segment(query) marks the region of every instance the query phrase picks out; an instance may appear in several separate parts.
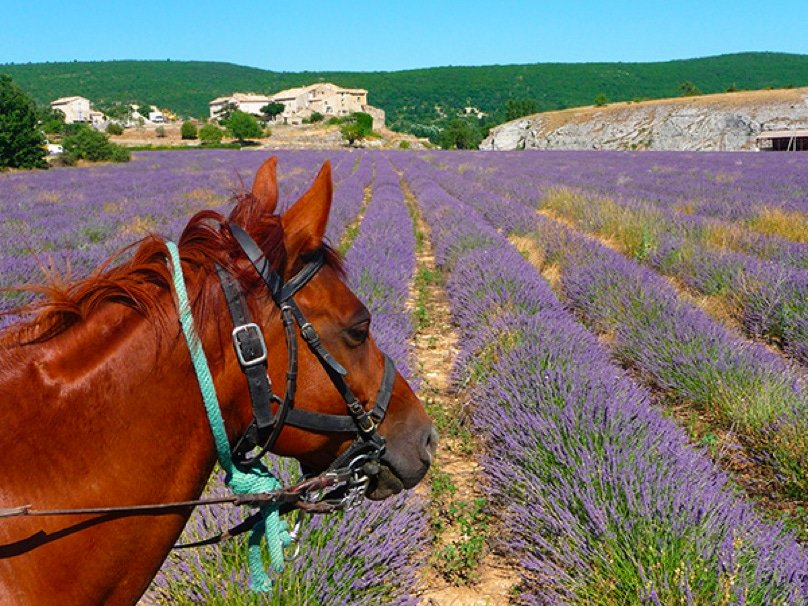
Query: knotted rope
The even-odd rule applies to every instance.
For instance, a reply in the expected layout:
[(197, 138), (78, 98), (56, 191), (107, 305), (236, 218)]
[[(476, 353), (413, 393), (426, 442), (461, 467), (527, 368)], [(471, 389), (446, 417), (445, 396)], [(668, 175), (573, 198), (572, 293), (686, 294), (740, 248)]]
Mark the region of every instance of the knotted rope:
[[(174, 242), (167, 241), (166, 245), (169, 250), (180, 321), (198, 380), (214, 441), (219, 463), (226, 475), (226, 484), (236, 494), (272, 492), (281, 488), (281, 483), (273, 476), (265, 465), (258, 461), (246, 467), (234, 464), (210, 369), (200, 341), (196, 332), (183, 276), (178, 248)], [(280, 573), (284, 567), (284, 557), (283, 548), (292, 542), (286, 523), (280, 519), (277, 502), (259, 506), (262, 520), (253, 527), (248, 542), (248, 559), (250, 574), (250, 588), (256, 591), (270, 591), (272, 583), (264, 567), (261, 554), (261, 538), (266, 539), (273, 570)]]

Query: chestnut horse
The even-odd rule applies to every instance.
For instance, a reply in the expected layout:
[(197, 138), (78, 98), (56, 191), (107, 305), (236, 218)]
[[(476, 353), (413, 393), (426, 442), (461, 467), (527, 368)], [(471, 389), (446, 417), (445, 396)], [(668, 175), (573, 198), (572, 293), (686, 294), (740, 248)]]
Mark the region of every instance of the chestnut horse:
[[(152, 235), (140, 243), (129, 261), (103, 266), (87, 279), (74, 284), (42, 287), (45, 300), (37, 305), (33, 319), (0, 332), (0, 509), (28, 504), (40, 509), (130, 505), (191, 500), (201, 495), (216, 460), (213, 440), (188, 350), (179, 327), (164, 241)], [(189, 508), (160, 515), (88, 515), (0, 518), (0, 604), (133, 604), (141, 596), (182, 531), (190, 512)], [(273, 214), (278, 200), (274, 157), (259, 168), (251, 192), (241, 195), (229, 218), (253, 238), (276, 271), (286, 279), (294, 275), (314, 252), (325, 251), (325, 264), (293, 298), (335, 359), (348, 371), (345, 380), (360, 403), (367, 407), (376, 397), (384, 372), (384, 357), (369, 334), (370, 314), (346, 285), (337, 255), (322, 242), (332, 199), (331, 166), (326, 162), (309, 190), (282, 215)], [(193, 217), (180, 237), (179, 248), (197, 329), (210, 366), (231, 446), (245, 431), (253, 419), (249, 390), (231, 342), (232, 325), (214, 264), (223, 266), (240, 282), (253, 321), (261, 327), (268, 350), (268, 373), (273, 385), (284, 386), (287, 359), (282, 322), (273, 300), (221, 215), (208, 210)], [(378, 431), (387, 440), (380, 470), (367, 489), (367, 497), (380, 499), (415, 485), (427, 472), (438, 438), (420, 402), (397, 371), (388, 410)], [(323, 470), (348, 447), (353, 436), (285, 426), (271, 450), (278, 455), (293, 457), (312, 470)], [(301, 347), (295, 408), (332, 415), (344, 415), (346, 404), (314, 353)]]

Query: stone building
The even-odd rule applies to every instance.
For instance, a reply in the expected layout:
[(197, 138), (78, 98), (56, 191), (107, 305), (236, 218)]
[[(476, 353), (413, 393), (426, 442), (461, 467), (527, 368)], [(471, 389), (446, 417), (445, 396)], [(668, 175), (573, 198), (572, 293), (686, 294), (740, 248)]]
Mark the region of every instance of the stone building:
[(222, 112), (226, 105), (231, 104), (242, 111), (260, 116), (260, 108), (270, 103), (282, 103), (285, 109), (276, 117), (276, 121), (288, 124), (299, 124), (315, 112), (319, 113), (326, 117), (341, 117), (356, 112), (367, 112), (374, 118), (374, 128), (384, 127), (385, 116), (383, 110), (367, 105), (367, 90), (356, 88), (343, 88), (331, 83), (318, 83), (311, 85), (283, 90), (268, 96), (252, 94), (236, 93), (230, 96), (217, 98), (210, 103), (210, 117), (214, 118)]

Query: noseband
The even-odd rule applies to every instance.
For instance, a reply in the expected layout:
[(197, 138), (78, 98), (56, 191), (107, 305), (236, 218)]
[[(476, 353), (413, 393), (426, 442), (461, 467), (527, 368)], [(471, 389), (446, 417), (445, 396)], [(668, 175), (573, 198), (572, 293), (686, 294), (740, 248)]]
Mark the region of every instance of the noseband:
[[(326, 433), (349, 433), (357, 435), (350, 447), (332, 463), (328, 470), (348, 468), (355, 472), (361, 471), (366, 480), (379, 471), (379, 462), (385, 450), (385, 439), (377, 431), (386, 414), (392, 393), (396, 370), (393, 361), (384, 353), (384, 371), (373, 409), (366, 411), (345, 381), (347, 371), (326, 349), (313, 326), (308, 322), (294, 299), (294, 295), (314, 277), (324, 264), (324, 251), (318, 248), (298, 273), (285, 283), (253, 239), (237, 224), (229, 223), (230, 230), (241, 250), (264, 281), (275, 304), (280, 311), (284, 328), (288, 361), (285, 392), (282, 399), (274, 393), (272, 383), (267, 372), (267, 348), (260, 327), (251, 320), (247, 306), (237, 280), (219, 265), (217, 271), (233, 323), (232, 340), (239, 364), (247, 379), (254, 417), (247, 430), (236, 443), (232, 450), (234, 460), (246, 465), (255, 462), (273, 447), (285, 425)], [(334, 415), (312, 412), (294, 407), (298, 367), (298, 342), (294, 327), (295, 322), (309, 348), (317, 358), (346, 404), (349, 415)], [(279, 406), (273, 415), (272, 404)]]

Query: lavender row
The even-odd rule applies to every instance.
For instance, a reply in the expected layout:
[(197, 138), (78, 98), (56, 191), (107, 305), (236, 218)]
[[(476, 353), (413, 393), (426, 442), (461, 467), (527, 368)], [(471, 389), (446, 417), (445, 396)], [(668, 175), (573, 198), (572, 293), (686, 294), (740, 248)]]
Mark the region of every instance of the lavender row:
[[(537, 153), (493, 160), (467, 155), (449, 159), (440, 156), (438, 162), (463, 172), (465, 178), (475, 180), (488, 187), (506, 188), (512, 196), (531, 206), (553, 206), (553, 191), (562, 188), (584, 193), (583, 199), (594, 193), (602, 198), (593, 203), (589, 199), (583, 208), (585, 220), (597, 224), (619, 221), (622, 208), (640, 209), (649, 215), (648, 232), (655, 230), (679, 235), (709, 247), (745, 253), (799, 268), (808, 268), (808, 243), (792, 224), (808, 226), (805, 210), (792, 209), (789, 214), (772, 214), (778, 207), (743, 199), (727, 199), (725, 206), (756, 209), (747, 221), (730, 211), (723, 215), (702, 216), (692, 213), (690, 207), (660, 204), (644, 187), (644, 181), (636, 181), (625, 173), (643, 172), (641, 157), (629, 154), (608, 155), (606, 162), (598, 156)], [(661, 172), (675, 170), (676, 156), (661, 154), (657, 168)], [(775, 173), (758, 175), (770, 188), (775, 186)], [(751, 228), (757, 225), (762, 229), (768, 221), (774, 234), (759, 233)], [(717, 183), (711, 194), (718, 196), (727, 188), (727, 183)], [(479, 168), (492, 165), (499, 169), (492, 174)], [(793, 201), (803, 200), (798, 193), (803, 190), (795, 189)], [(784, 231), (789, 237), (803, 239), (795, 242), (779, 234)], [(691, 183), (685, 174), (681, 182)]]
[(600, 152), (536, 152), (510, 154), (507, 162), (516, 168), (529, 165), (532, 169), (561, 177), (566, 182), (573, 182), (591, 191), (629, 197), (638, 195), (661, 206), (707, 216), (716, 216), (742, 220), (756, 216), (764, 208), (803, 213), (808, 213), (806, 159), (798, 154), (785, 156), (781, 154), (695, 153), (644, 152), (640, 153)]
[(334, 246), (338, 246), (347, 227), (359, 214), (365, 195), (365, 189), (370, 185), (373, 178), (373, 168), (374, 160), (372, 154), (363, 154), (358, 158), (358, 162), (353, 173), (341, 181), (334, 194), (331, 213), (326, 233), (327, 240)]
[(777, 470), (786, 486), (804, 498), (808, 487), (808, 407), (806, 400), (804, 375), (764, 347), (734, 336), (696, 307), (679, 298), (674, 288), (659, 276), (592, 240), (576, 234), (546, 219), (539, 218), (534, 238), (543, 250), (545, 262), (561, 267), (561, 287), (570, 304), (581, 313), (593, 330), (609, 335), (616, 355), (624, 362), (643, 371), (659, 387), (678, 397), (692, 401), (708, 413), (745, 436), (763, 458)]
[(544, 205), (585, 231), (617, 241), (625, 253), (641, 262), (649, 263), (657, 270), (676, 277), (703, 294), (723, 297), (749, 335), (768, 338), (780, 344), (800, 362), (808, 363), (808, 333), (805, 324), (808, 313), (808, 269), (799, 269), (745, 254), (711, 249), (704, 241), (715, 236), (709, 229), (699, 231), (689, 219), (675, 216), (642, 203), (625, 202), (617, 204), (607, 199), (595, 198), (566, 191), (556, 191), (545, 197)]
[[(561, 284), (572, 305), (582, 313), (594, 329), (610, 335), (619, 358), (648, 374), (658, 386), (679, 397), (689, 399), (747, 437), (778, 472), (787, 487), (803, 497), (808, 491), (808, 413), (803, 372), (790, 368), (778, 357), (761, 346), (734, 336), (696, 307), (680, 299), (675, 289), (653, 272), (641, 268), (634, 262), (592, 240), (579, 236), (540, 216), (516, 220), (506, 212), (507, 202), (498, 196), (464, 180), (433, 171), (436, 178), (443, 180), (468, 203), (484, 212), (491, 223), (509, 233), (524, 233), (530, 221), (534, 226), (534, 236), (543, 250), (545, 263), (558, 263), (564, 268)], [(805, 306), (805, 290), (793, 282), (779, 286), (796, 290), (791, 302)], [(797, 334), (793, 336), (798, 354), (802, 341)], [(788, 324), (800, 330), (800, 320), (795, 319)], [(776, 301), (779, 293), (775, 292), (770, 301)]]
[[(768, 526), (726, 486), (726, 480), (703, 455), (689, 448), (682, 430), (652, 411), (647, 394), (610, 363), (595, 339), (571, 319), (532, 268), (468, 206), (430, 186), (417, 166), (397, 157), (431, 227), (435, 246), (458, 253), (444, 258), (440, 265), (450, 274), (447, 287), (456, 321), (466, 340), (475, 340), (464, 353), (464, 371), (475, 375), (473, 418), (489, 446), (482, 460), (490, 486), (505, 509), (506, 547), (522, 561), (523, 602), (534, 604), (614, 604), (636, 595), (631, 603), (746, 603), (750, 604), (803, 603), (808, 589), (805, 583), (806, 554), (778, 525)], [(487, 240), (471, 249), (464, 243), (476, 239), (475, 225)]]
[[(249, 186), (251, 176), (268, 154), (227, 150), (201, 150), (190, 152), (158, 152), (136, 153), (131, 163), (70, 169), (0, 175), (0, 207), (3, 217), (0, 223), (0, 289), (43, 280), (43, 270), (53, 267), (60, 273), (69, 272), (74, 279), (85, 276), (113, 253), (150, 232), (158, 232), (170, 238), (177, 238), (189, 216), (201, 209), (212, 208), (225, 212), (233, 194)], [(309, 179), (324, 156), (320, 153), (288, 153), (281, 156), (281, 196), (288, 195), (291, 183), (285, 176), (290, 173), (304, 174)], [(0, 310), (12, 308), (28, 300), (30, 296), (17, 292), (1, 292)]]

